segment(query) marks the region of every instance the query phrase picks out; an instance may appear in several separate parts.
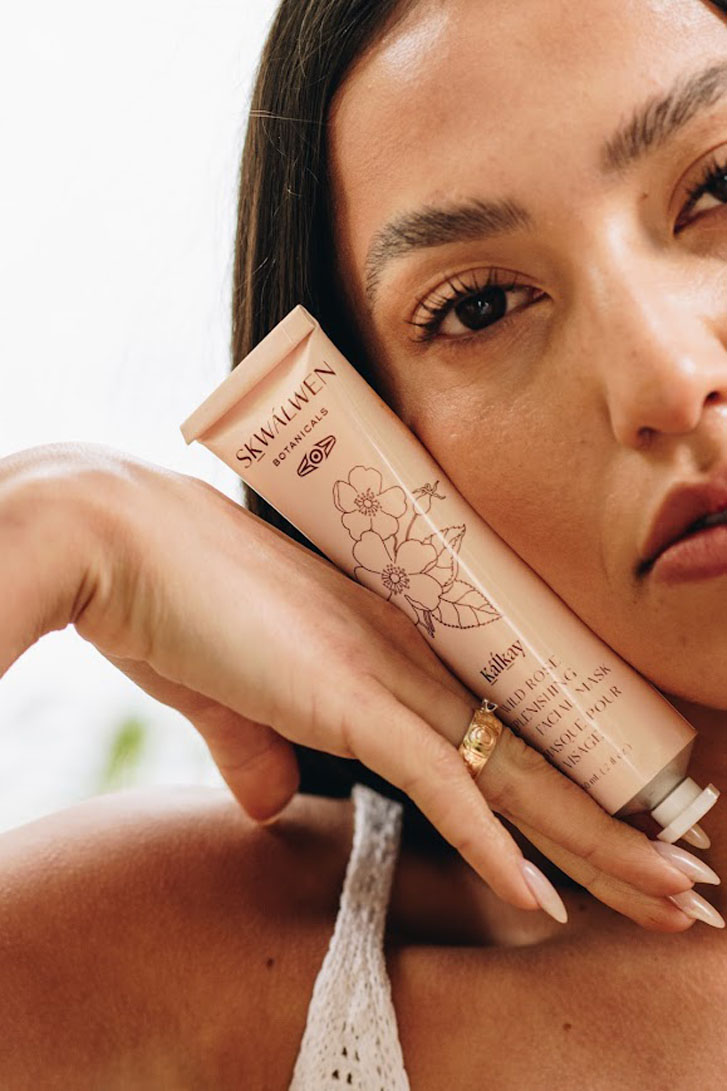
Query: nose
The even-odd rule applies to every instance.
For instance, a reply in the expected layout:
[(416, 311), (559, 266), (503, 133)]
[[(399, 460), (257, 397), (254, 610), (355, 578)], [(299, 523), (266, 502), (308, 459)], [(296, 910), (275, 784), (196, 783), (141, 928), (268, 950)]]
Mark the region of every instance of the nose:
[(632, 260), (622, 261), (609, 274), (601, 270), (590, 287), (589, 356), (599, 380), (614, 437), (621, 445), (640, 449), (645, 439), (654, 440), (656, 436), (682, 436), (698, 428), (707, 405), (719, 406), (727, 418), (727, 304), (723, 270), (721, 291), (715, 291), (715, 276), (695, 278), (694, 268), (663, 269), (653, 255), (641, 262)]

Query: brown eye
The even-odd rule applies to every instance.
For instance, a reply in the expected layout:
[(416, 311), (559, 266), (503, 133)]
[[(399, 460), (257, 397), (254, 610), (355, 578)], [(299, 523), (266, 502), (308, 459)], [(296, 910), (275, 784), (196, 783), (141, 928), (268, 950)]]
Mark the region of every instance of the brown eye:
[(715, 197), (719, 201), (723, 203), (727, 203), (727, 165), (714, 179), (708, 188), (707, 192)]
[(503, 317), (507, 313), (508, 307), (507, 294), (503, 287), (496, 286), (490, 288), (462, 301), (453, 309), (457, 318), (466, 328), (474, 331), (482, 329)]
[(721, 164), (713, 159), (708, 165), (701, 181), (689, 191), (688, 199), (676, 225), (679, 229), (689, 224), (692, 220), (713, 209), (727, 205), (727, 162)]
[(704, 192), (709, 193), (719, 201), (724, 201), (727, 205), (727, 164), (723, 167), (718, 167), (707, 181)]
[(711, 173), (709, 180), (704, 184), (702, 194), (695, 200), (692, 210), (698, 213), (716, 207), (727, 204), (727, 167)]
[(485, 284), (468, 283), (460, 276), (448, 279), (447, 286), (451, 291), (445, 295), (443, 290), (420, 302), (420, 310), (413, 319), (407, 320), (409, 324), (423, 331), (415, 340), (430, 341), (441, 337), (444, 341), (467, 340), (467, 335), (489, 330), (543, 296), (542, 290), (531, 286), (520, 284), (518, 276), (501, 270), (490, 269)]
[(471, 294), (449, 306), (441, 321), (439, 331), (442, 337), (452, 339), (463, 337), (467, 334), (487, 330), (534, 300), (539, 291), (533, 287), (514, 285), (491, 285)]

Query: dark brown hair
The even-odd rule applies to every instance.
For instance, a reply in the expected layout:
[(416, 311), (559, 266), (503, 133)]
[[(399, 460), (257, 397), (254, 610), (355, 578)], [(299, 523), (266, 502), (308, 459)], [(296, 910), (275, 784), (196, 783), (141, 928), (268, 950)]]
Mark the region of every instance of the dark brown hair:
[[(331, 101), (353, 63), (409, 8), (412, 0), (282, 0), (272, 22), (256, 73), (240, 170), (237, 227), (233, 281), (231, 362), (233, 367), (299, 302), (309, 309), (352, 363), (365, 371), (346, 316), (346, 309), (336, 284), (326, 159), (326, 122)], [(250, 489), (244, 490), (250, 509), (301, 542), (300, 534)]]
[[(326, 120), (333, 96), (356, 60), (406, 13), (414, 0), (282, 0), (272, 23), (256, 74), (240, 171), (236, 245), (233, 277), (231, 362), (233, 367), (299, 302), (312, 312), (343, 353), (365, 374), (366, 369), (347, 318), (344, 302), (337, 291), (326, 163)], [(406, 803), (406, 828), (415, 840), (425, 838), (429, 847), (442, 843), (404, 795), (358, 763), (298, 747), (302, 791), (345, 797), (354, 782), (363, 782)], [(312, 545), (247, 486), (244, 498), (249, 509), (306, 546)]]

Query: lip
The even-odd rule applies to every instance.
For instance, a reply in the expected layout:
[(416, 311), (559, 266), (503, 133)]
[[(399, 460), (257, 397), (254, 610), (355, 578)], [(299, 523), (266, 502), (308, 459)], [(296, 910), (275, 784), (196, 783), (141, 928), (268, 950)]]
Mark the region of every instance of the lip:
[[(727, 529), (727, 525), (707, 528), (687, 538), (683, 537), (688, 528), (697, 520), (727, 508), (727, 464), (723, 464), (707, 481), (680, 484), (670, 489), (651, 522), (648, 534), (640, 552), (642, 560), (638, 571), (643, 574), (657, 568), (666, 575), (665, 553), (672, 553), (676, 568), (682, 573), (682, 578), (686, 578), (691, 559), (695, 566), (695, 573), (703, 571), (715, 575), (720, 573), (711, 569), (720, 565), (719, 557), (711, 555), (724, 535), (715, 535), (715, 531)], [(722, 549), (724, 560), (727, 565), (727, 550)]]
[(657, 581), (672, 584), (727, 575), (727, 524), (705, 529), (677, 542), (662, 552), (653, 564), (652, 571), (652, 578)]

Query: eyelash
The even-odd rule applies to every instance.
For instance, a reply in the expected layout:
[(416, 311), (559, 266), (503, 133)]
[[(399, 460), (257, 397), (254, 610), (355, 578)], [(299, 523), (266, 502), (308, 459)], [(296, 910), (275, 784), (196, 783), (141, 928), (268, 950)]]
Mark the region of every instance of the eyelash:
[[(472, 283), (468, 285), (461, 277), (447, 278), (446, 283), (452, 291), (448, 295), (438, 292), (435, 296), (417, 301), (419, 306), (431, 316), (423, 320), (407, 319), (408, 324), (422, 331), (413, 338), (418, 342), (428, 342), (435, 339), (444, 320), (460, 301), (482, 294), (492, 287), (500, 287), (506, 294), (521, 286), (517, 277), (496, 268), (490, 268), (485, 284)], [(689, 213), (714, 183), (727, 174), (727, 160), (721, 163), (714, 157), (706, 166), (699, 182), (688, 191), (687, 199), (678, 224), (684, 215)], [(473, 330), (470, 337), (448, 338), (452, 340), (468, 341), (475, 337), (481, 338), (487, 332), (519, 312), (523, 308), (518, 308), (479, 331)]]
[(690, 211), (702, 196), (708, 191), (712, 184), (718, 181), (727, 174), (727, 159), (720, 163), (714, 155), (704, 168), (701, 180), (695, 186), (688, 190), (687, 199), (682, 215)]
[[(459, 276), (454, 279), (448, 277), (446, 281), (452, 292), (448, 295), (438, 294), (426, 300), (419, 300), (419, 306), (430, 314), (430, 318), (423, 320), (407, 320), (409, 324), (424, 331), (414, 337), (417, 342), (426, 342), (435, 339), (441, 326), (451, 310), (461, 301), (482, 294), (492, 287), (498, 287), (508, 294), (520, 285), (517, 277), (496, 268), (488, 269), (486, 282), (482, 284), (468, 284)], [(490, 329), (506, 320), (511, 315), (506, 315), (481, 331), (471, 330), (471, 336), (480, 338)], [(469, 336), (455, 339), (459, 340), (470, 340)], [(511, 277), (506, 281), (503, 277)]]

